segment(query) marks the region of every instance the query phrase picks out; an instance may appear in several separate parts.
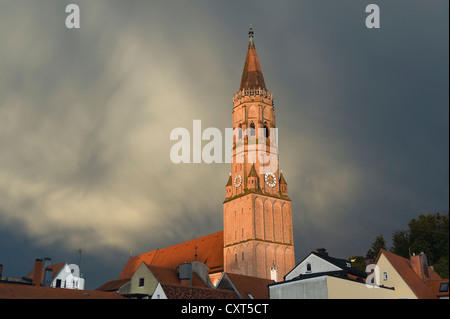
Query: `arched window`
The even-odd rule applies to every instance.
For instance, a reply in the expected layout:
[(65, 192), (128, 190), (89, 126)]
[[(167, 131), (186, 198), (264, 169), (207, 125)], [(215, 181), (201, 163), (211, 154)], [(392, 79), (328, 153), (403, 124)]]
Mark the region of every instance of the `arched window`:
[(311, 269), (311, 265), (312, 264), (308, 263), (306, 265), (306, 270), (307, 272), (311, 272), (312, 270)]
[(242, 124), (239, 124), (238, 131), (238, 138), (239, 140), (242, 139)]
[(250, 124), (250, 136), (255, 136), (255, 125), (252, 121)]
[(267, 125), (267, 122), (265, 122), (264, 125), (264, 134), (265, 138), (268, 138), (269, 136), (269, 129)]

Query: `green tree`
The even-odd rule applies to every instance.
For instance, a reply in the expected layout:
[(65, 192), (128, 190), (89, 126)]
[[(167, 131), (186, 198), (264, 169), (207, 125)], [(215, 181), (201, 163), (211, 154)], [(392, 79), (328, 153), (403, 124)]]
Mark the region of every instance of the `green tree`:
[(409, 231), (407, 230), (398, 230), (393, 233), (392, 238), (393, 246), (391, 249), (392, 252), (396, 254), (405, 258), (409, 258), (410, 250), (410, 238)]
[(421, 215), (416, 219), (412, 219), (408, 224), (408, 230), (398, 230), (392, 234), (393, 246), (391, 251), (406, 258), (409, 258), (410, 253), (419, 253), (424, 252), (427, 256), (429, 265), (433, 265), (437, 273), (443, 278), (448, 278), (449, 272), (449, 214), (444, 214), (434, 213), (436, 214)]
[(372, 243), (371, 248), (367, 253), (368, 254), (374, 256), (375, 259), (377, 257), (380, 250), (383, 249), (387, 250), (386, 243), (385, 239), (384, 239), (382, 234), (376, 237), (374, 242)]

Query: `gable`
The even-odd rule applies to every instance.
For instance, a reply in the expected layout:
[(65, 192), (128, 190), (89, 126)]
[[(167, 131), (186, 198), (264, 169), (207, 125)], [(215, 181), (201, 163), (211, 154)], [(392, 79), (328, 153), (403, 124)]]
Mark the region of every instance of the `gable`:
[[(320, 257), (313, 253), (310, 253), (307, 257), (285, 276), (285, 280), (290, 280), (295, 278), (303, 274), (317, 273), (342, 270), (344, 269)], [(311, 267), (311, 271), (308, 271), (307, 267), (308, 263)]]
[[(411, 262), (407, 259), (390, 252), (382, 249), (377, 257), (376, 264), (379, 268), (380, 274), (380, 284), (384, 284), (387, 286), (394, 286), (397, 297), (403, 297), (425, 299), (433, 299), (437, 298), (430, 287), (420, 279), (418, 275), (414, 271), (411, 266)], [(387, 272), (387, 280), (384, 280), (383, 276), (383, 272)]]

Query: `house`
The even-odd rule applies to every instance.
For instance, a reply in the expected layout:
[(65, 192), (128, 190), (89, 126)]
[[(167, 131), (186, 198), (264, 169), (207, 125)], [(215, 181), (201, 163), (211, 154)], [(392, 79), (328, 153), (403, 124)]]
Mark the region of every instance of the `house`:
[(83, 290), (85, 285), (85, 279), (80, 276), (78, 266), (72, 264), (70, 265), (65, 262), (55, 264), (51, 264), (51, 258), (35, 259), (34, 267), (25, 277), (2, 277), (3, 265), (0, 265), (0, 283), (19, 284), (25, 285), (44, 286), (58, 288), (78, 289)]
[(237, 295), (241, 299), (269, 299), (269, 290), (268, 285), (275, 283), (275, 281), (267, 279), (237, 274), (229, 273), (223, 273), (223, 274), (217, 286), (218, 289), (233, 290)]
[(114, 292), (100, 291), (84, 290), (84, 279), (79, 277), (73, 275), (70, 267), (66, 263), (50, 264), (50, 258), (36, 259), (34, 268), (26, 277), (11, 277), (3, 276), (3, 265), (0, 265), (0, 299), (125, 299)]
[[(158, 295), (164, 299), (182, 295), (186, 297), (189, 292), (193, 292), (197, 296), (201, 290), (206, 297), (210, 295), (210, 290), (196, 289), (201, 288), (215, 289), (211, 281), (209, 275), (209, 268), (203, 263), (198, 261), (194, 261), (190, 263), (182, 263), (175, 268), (171, 268), (152, 265), (148, 265), (144, 262), (141, 263), (131, 278), (127, 278), (110, 281), (95, 290), (102, 291), (113, 291), (128, 298), (146, 299), (153, 298), (158, 287)], [(184, 289), (188, 287), (193, 289)]]
[(381, 249), (375, 262), (378, 276), (374, 278), (378, 280), (379, 285), (391, 286), (395, 288), (395, 298), (426, 299), (449, 298), (448, 286), (449, 280), (443, 279), (434, 271), (433, 267), (428, 266), (427, 257), (423, 252), (418, 255), (413, 254), (409, 259), (402, 257), (383, 249)]
[(36, 259), (34, 268), (24, 277), (32, 280), (34, 285), (39, 285), (58, 288), (78, 289), (83, 290), (85, 286), (85, 279), (80, 276), (78, 266), (71, 264), (70, 265), (65, 262), (55, 264), (51, 264), (51, 258), (44, 258), (44, 260), (40, 259)]
[(210, 280), (214, 283), (221, 277), (224, 268), (223, 255), (223, 233), (222, 231), (168, 247), (147, 252), (130, 258), (119, 275), (117, 283), (121, 280), (130, 279), (143, 262), (149, 266), (156, 266), (175, 269), (181, 264), (195, 261), (199, 261), (203, 263), (208, 267)]
[(394, 298), (394, 290), (386, 287), (367, 287), (365, 281), (367, 274), (353, 267), (349, 261), (332, 257), (331, 258), (323, 247), (316, 252), (312, 252), (285, 276), (285, 281), (271, 284), (269, 286), (269, 291), (270, 299), (390, 299)]

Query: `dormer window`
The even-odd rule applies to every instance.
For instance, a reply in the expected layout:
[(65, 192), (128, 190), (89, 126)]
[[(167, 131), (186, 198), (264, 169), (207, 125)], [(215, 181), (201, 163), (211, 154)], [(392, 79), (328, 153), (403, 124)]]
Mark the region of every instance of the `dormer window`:
[(448, 282), (445, 282), (440, 284), (439, 292), (448, 292), (449, 284)]
[(311, 272), (312, 270), (311, 264), (309, 263), (307, 263), (306, 266), (306, 272)]

